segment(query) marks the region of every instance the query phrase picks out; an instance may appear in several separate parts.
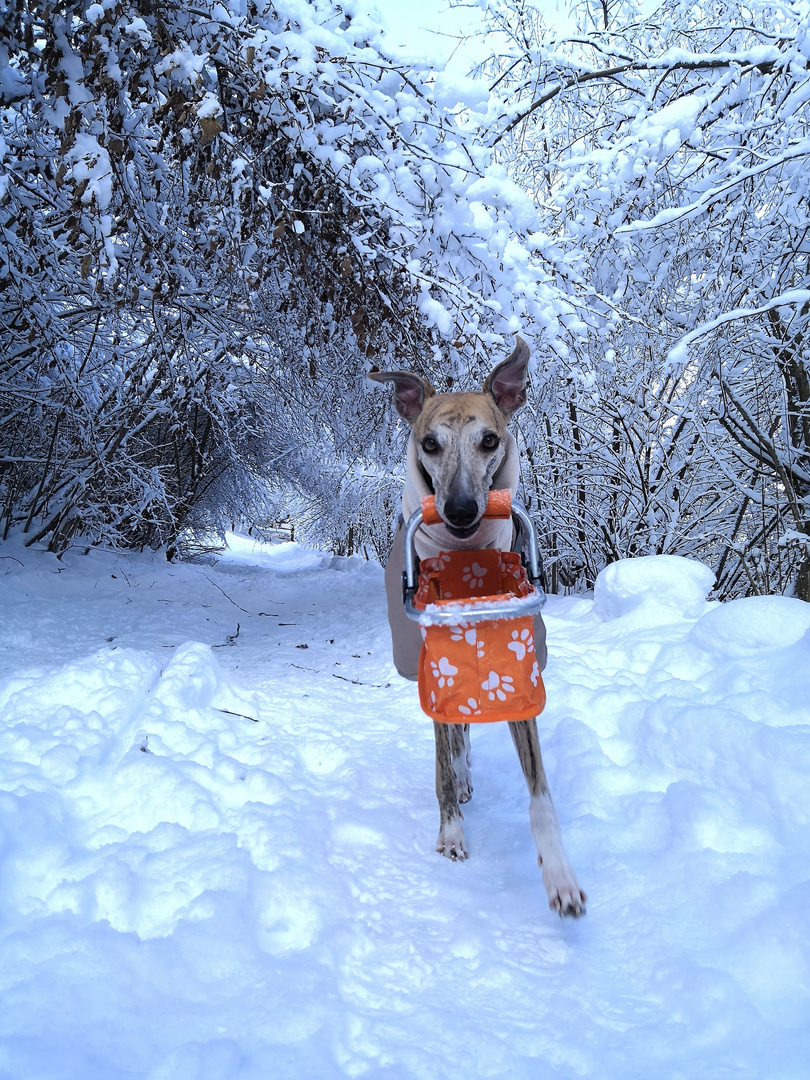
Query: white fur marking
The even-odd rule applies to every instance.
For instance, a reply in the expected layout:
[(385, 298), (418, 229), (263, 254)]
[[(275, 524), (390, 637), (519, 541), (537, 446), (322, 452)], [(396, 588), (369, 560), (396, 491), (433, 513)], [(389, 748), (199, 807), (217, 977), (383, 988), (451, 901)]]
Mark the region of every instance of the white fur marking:
[(541, 868), (543, 881), (549, 900), (549, 906), (563, 915), (579, 916), (584, 912), (586, 900), (563, 846), (560, 826), (552, 800), (548, 794), (531, 798), (529, 812), (531, 828), (538, 851), (538, 864)]

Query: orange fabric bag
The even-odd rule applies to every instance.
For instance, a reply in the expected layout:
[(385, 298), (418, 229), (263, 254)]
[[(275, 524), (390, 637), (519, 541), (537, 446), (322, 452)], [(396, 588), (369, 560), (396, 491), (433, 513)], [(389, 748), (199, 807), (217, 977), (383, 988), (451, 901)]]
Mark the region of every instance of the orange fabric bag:
[[(419, 700), (423, 711), (435, 720), (450, 723), (487, 722), (502, 720), (524, 720), (537, 716), (545, 705), (545, 689), (534, 649), (534, 627), (531, 615), (465, 623), (461, 612), (458, 625), (421, 625), (423, 640), (418, 677)], [(423, 611), (428, 605), (498, 602), (528, 595), (532, 590), (518, 554), (491, 549), (441, 553), (437, 558), (422, 559), (414, 607)]]

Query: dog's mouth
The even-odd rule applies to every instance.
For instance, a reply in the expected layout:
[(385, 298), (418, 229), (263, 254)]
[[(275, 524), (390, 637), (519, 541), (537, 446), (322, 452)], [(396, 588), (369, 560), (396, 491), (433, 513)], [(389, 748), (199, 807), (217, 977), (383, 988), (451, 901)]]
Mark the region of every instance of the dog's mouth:
[(446, 522), (445, 523), (448, 530), (455, 538), (462, 539), (466, 539), (472, 537), (477, 530), (480, 524), (480, 519), (470, 526), (462, 527), (453, 526)]

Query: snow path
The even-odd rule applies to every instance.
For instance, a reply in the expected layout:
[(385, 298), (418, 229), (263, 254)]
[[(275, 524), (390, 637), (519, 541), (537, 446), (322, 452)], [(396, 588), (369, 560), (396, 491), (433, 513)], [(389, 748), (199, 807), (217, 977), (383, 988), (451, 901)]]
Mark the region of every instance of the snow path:
[(69, 553), (63, 561), (7, 543), (0, 553), (0, 1076), (21, 1080), (184, 1080), (496, 1077), (524, 1078), (807, 1080), (810, 1057), (810, 606), (778, 597), (705, 605), (706, 570), (683, 559), (640, 560), (606, 570), (593, 598), (550, 598), (548, 706), (539, 722), (545, 760), (569, 855), (589, 896), (588, 916), (565, 924), (548, 912), (528, 826), (528, 796), (504, 725), (473, 730), (473, 802), (464, 809), (470, 861), (454, 865), (435, 854), (432, 728), (417, 706), (415, 687), (398, 679), (390, 665), (381, 568), (283, 545), (267, 550), (234, 537), (234, 550), (214, 566), (167, 566), (159, 557)]

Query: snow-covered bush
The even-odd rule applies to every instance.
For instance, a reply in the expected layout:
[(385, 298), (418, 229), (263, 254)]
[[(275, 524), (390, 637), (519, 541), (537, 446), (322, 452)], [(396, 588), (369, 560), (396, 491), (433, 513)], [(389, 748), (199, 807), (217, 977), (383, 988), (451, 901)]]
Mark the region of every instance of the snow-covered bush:
[(537, 211), (456, 120), (471, 89), (399, 65), (363, 5), (326, 0), (241, 3), (117, 0), (55, 8), (33, 1), (5, 12), (0, 48), (9, 59), (1, 87), (0, 150), (2, 213), (2, 439), (4, 520), (59, 548), (75, 533), (120, 544), (167, 544), (172, 552), (182, 528), (217, 528), (236, 515), (269, 522), (296, 491), (315, 520), (327, 519), (331, 531), (380, 544), (388, 525), (373, 513), (346, 514), (345, 478), (365, 477), (372, 501), (390, 502), (390, 433), (382, 400), (367, 408), (362, 377), (372, 358), (454, 379), (478, 375), (511, 331), (531, 319), (548, 351), (555, 350), (565, 306), (518, 238), (532, 231)]
[(543, 216), (550, 247), (565, 253), (557, 263), (558, 283), (585, 305), (586, 344), (557, 369), (556, 407), (544, 407), (527, 436), (555, 494), (547, 499), (554, 546), (592, 582), (600, 564), (623, 555), (669, 553), (692, 555), (716, 566), (720, 595), (789, 589), (810, 599), (810, 381), (805, 340), (810, 312), (807, 223), (810, 144), (810, 5), (805, 1), (667, 0), (655, 10), (624, 0), (573, 6), (574, 29), (562, 35), (545, 26), (536, 6), (512, 0), (494, 5), (482, 0), (498, 51), (487, 68), (503, 104), (490, 118), (490, 136), (515, 179), (534, 195)]

